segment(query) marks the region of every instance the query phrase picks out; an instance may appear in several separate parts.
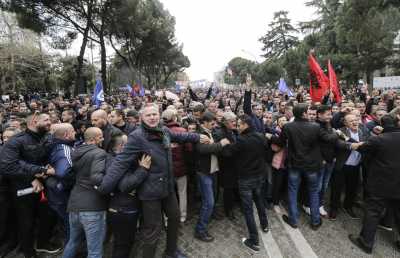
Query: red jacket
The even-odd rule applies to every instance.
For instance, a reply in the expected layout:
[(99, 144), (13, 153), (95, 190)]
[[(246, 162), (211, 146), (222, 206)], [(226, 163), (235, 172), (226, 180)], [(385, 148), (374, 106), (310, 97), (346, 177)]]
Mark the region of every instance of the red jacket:
[[(173, 169), (175, 177), (181, 177), (187, 174), (187, 170), (185, 162), (185, 150), (186, 146), (183, 144), (172, 143), (171, 146), (172, 153)], [(172, 132), (177, 133), (184, 133), (188, 131), (185, 128), (181, 127), (175, 122), (171, 122), (166, 125)]]

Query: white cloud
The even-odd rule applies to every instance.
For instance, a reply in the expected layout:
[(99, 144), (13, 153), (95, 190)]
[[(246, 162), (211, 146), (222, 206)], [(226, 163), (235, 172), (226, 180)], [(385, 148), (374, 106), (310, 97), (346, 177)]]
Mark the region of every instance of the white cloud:
[(281, 0), (277, 1), (259, 0), (250, 0), (246, 1), (240, 0), (161, 0), (165, 6), (176, 19), (176, 35), (178, 40), (184, 44), (184, 52), (189, 58), (191, 62), (191, 66), (187, 71), (192, 80), (205, 78), (212, 81), (214, 72), (222, 69), (232, 57), (239, 56), (253, 60), (256, 55), (259, 61), (263, 59), (259, 56), (262, 54), (261, 45), (257, 40), (268, 30), (268, 25), (273, 17), (273, 13), (280, 10), (285, 10), (289, 11), (289, 17), (294, 22), (309, 20), (315, 10), (305, 6), (303, 0)]

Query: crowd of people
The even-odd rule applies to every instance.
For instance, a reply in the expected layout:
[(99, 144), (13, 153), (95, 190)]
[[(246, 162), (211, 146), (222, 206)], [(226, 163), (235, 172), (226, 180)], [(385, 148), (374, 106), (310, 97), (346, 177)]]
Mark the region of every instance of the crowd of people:
[[(210, 220), (245, 218), (249, 236), (242, 239), (244, 246), (254, 252), (260, 251), (259, 234), (253, 211), (253, 202), (256, 208), (262, 232), (266, 234), (269, 230), (267, 210), (282, 215), (282, 220), (293, 228), (299, 228), (299, 207), (310, 216), (310, 228), (317, 231), (325, 219), (335, 220), (339, 212), (343, 212), (352, 219), (364, 219), (360, 235), (349, 235), (349, 240), (367, 253), (371, 254), (378, 226), (390, 230), (395, 226), (400, 229), (400, 162), (397, 158), (400, 148), (400, 95), (393, 91), (368, 91), (364, 84), (343, 91), (343, 101), (336, 104), (331, 91), (318, 103), (313, 102), (306, 88), (298, 87), (293, 97), (272, 89), (254, 88), (249, 85), (230, 90), (209, 87), (208, 91), (187, 89), (178, 93), (178, 100), (152, 94), (137, 98), (123, 93), (110, 96), (99, 106), (93, 105), (90, 97), (78, 97), (64, 100), (62, 96), (13, 98), (1, 103), (0, 204), (0, 258), (17, 248), (24, 258), (37, 257), (38, 253), (62, 254), (63, 258), (82, 256), (93, 258), (103, 257), (104, 244), (112, 241), (112, 258), (128, 258), (135, 242), (141, 241), (143, 258), (155, 257), (161, 231), (166, 228), (165, 257), (184, 258), (185, 254), (178, 247), (179, 226), (195, 213), (197, 221), (193, 228), (194, 238), (205, 243), (214, 241), (213, 233), (208, 230)], [(221, 198), (223, 205), (223, 214), (216, 209), (216, 203)], [(235, 206), (239, 204), (242, 212), (237, 214)], [(400, 250), (400, 241), (394, 243)]]

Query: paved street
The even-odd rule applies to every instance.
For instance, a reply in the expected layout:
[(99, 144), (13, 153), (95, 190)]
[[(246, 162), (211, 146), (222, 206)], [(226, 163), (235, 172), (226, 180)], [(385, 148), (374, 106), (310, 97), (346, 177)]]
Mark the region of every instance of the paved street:
[[(258, 254), (254, 254), (249, 251), (241, 244), (240, 239), (247, 235), (244, 219), (238, 209), (236, 212), (238, 218), (236, 222), (232, 222), (226, 219), (219, 221), (212, 221), (209, 228), (209, 232), (215, 237), (214, 243), (203, 243), (193, 238), (193, 228), (198, 216), (192, 216), (182, 227), (179, 241), (182, 249), (189, 257), (198, 258), (239, 258), (252, 257), (256, 258), (263, 257), (278, 258), (282, 257), (287, 258), (312, 258), (316, 257), (325, 258), (340, 258), (344, 257), (349, 258), (383, 258), (400, 257), (400, 253), (395, 250), (392, 244), (394, 238), (393, 233), (381, 230), (378, 230), (376, 247), (372, 255), (367, 255), (356, 248), (348, 241), (347, 235), (350, 233), (357, 233), (360, 227), (361, 220), (352, 220), (347, 215), (340, 213), (336, 221), (325, 220), (319, 231), (312, 231), (308, 225), (309, 217), (302, 213), (300, 226), (298, 230), (292, 229), (285, 225), (278, 214), (271, 210), (268, 213), (271, 229), (270, 233), (264, 234), (260, 232), (263, 240), (261, 243), (262, 249)], [(141, 243), (139, 239), (136, 244), (131, 258), (139, 257)], [(162, 257), (162, 252), (165, 245), (165, 235), (163, 235), (157, 253), (157, 257)], [(110, 249), (107, 245), (105, 257), (110, 257)], [(20, 258), (14, 254), (7, 257), (9, 258)], [(59, 257), (61, 256), (42, 256), (42, 258)], [(362, 210), (357, 210), (360, 214)]]

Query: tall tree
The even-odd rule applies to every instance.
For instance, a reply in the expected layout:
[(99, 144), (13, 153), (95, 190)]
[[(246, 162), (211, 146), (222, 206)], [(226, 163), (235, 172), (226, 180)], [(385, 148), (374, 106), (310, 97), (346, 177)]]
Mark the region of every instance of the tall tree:
[(280, 58), (290, 49), (298, 44), (299, 40), (295, 35), (298, 31), (291, 23), (291, 21), (288, 17), (288, 11), (281, 11), (274, 13), (273, 21), (269, 25), (269, 29), (267, 33), (262, 37), (258, 40), (264, 44), (262, 50), (265, 51), (264, 58), (269, 59)]

